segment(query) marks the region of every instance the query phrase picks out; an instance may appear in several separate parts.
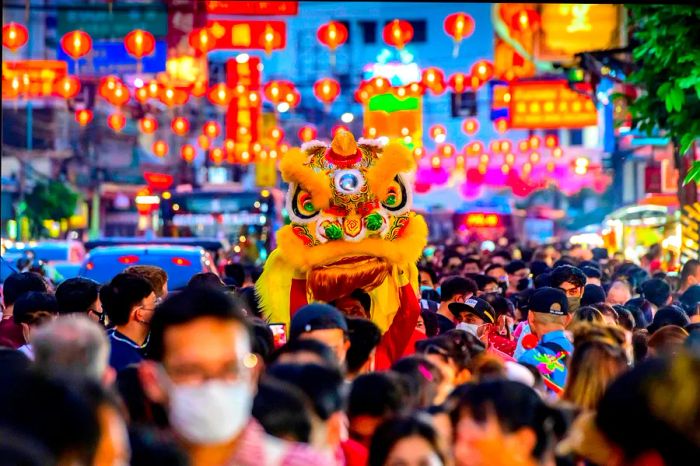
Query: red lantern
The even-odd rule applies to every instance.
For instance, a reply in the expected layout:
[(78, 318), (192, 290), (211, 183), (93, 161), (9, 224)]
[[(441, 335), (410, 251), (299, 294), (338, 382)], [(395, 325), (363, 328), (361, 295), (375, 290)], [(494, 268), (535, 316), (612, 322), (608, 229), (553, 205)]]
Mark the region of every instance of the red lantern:
[(265, 29), (262, 36), (263, 47), (267, 55), (269, 56), (275, 46), (281, 45), (281, 38), (280, 34), (275, 31), (269, 24), (265, 24)]
[(541, 139), (537, 136), (532, 135), (529, 139), (529, 145), (531, 149), (537, 149), (540, 147), (541, 143)]
[(187, 101), (189, 97), (188, 93), (183, 90), (170, 87), (165, 87), (160, 90), (159, 95), (159, 100), (167, 106), (170, 107), (184, 105)]
[(336, 80), (329, 78), (324, 78), (315, 82), (313, 89), (314, 94), (317, 99), (327, 105), (329, 105), (340, 95), (340, 84)]
[(75, 119), (81, 126), (85, 126), (91, 122), (93, 118), (93, 111), (86, 109), (82, 109), (75, 112)]
[(204, 125), (202, 130), (205, 135), (212, 139), (213, 139), (219, 136), (221, 130), (220, 126), (217, 122), (213, 121), (207, 121)]
[(300, 94), (295, 90), (292, 91), (286, 94), (284, 101), (291, 107), (289, 108), (294, 108), (299, 105), (301, 98)]
[(512, 142), (509, 140), (504, 140), (500, 142), (500, 152), (505, 154), (510, 152), (510, 151), (512, 147)]
[(453, 52), (454, 57), (458, 56), (459, 46), (462, 40), (471, 36), (474, 30), (474, 21), (471, 16), (463, 12), (459, 12), (447, 16), (443, 24), (445, 32), (454, 39), (455, 45)]
[(469, 77), (463, 73), (457, 73), (452, 74), (448, 81), (450, 87), (457, 93), (463, 93), (466, 89), (467, 85), (469, 82)]
[(349, 132), (349, 129), (344, 125), (336, 125), (332, 127), (331, 132), (331, 136), (334, 137), (338, 131), (344, 131)]
[(150, 97), (154, 98), (158, 97), (160, 90), (162, 86), (155, 80), (150, 80), (147, 86), (148, 92)]
[(456, 148), (451, 144), (442, 144), (444, 145), (440, 146), (439, 150), (442, 156), (446, 158), (452, 157), (455, 153), (456, 152)]
[(483, 144), (479, 141), (475, 141), (471, 143), (470, 143), (468, 147), (469, 152), (473, 155), (477, 155), (483, 152), (484, 148)]
[(422, 77), (421, 81), (424, 86), (429, 89), (435, 94), (439, 94), (445, 91), (445, 80), (443, 71), (438, 68), (434, 67), (430, 67), (423, 70)]
[(169, 149), (168, 145), (165, 141), (161, 140), (158, 140), (153, 143), (152, 150), (155, 155), (159, 157), (163, 157), (167, 154)]
[(476, 133), (479, 129), (479, 124), (477, 119), (473, 118), (467, 118), (463, 123), (462, 128), (464, 132), (468, 135), (472, 135)]
[(278, 80), (274, 80), (265, 84), (263, 91), (264, 96), (271, 102), (276, 105), (283, 101), (287, 101), (287, 96), (291, 94), (295, 91), (295, 87), (291, 82)]
[(302, 142), (308, 142), (315, 139), (317, 135), (317, 132), (315, 128), (311, 126), (302, 126), (299, 130), (298, 134), (299, 138)]
[(471, 75), (479, 79), (481, 83), (488, 81), (493, 76), (494, 68), (492, 64), (488, 61), (484, 60), (481, 60), (473, 64), (471, 71)]
[(277, 127), (274, 127), (269, 130), (269, 137), (276, 143), (280, 141), (284, 138), (284, 132), (281, 128)]
[(387, 44), (395, 47), (400, 50), (409, 42), (413, 39), (414, 31), (412, 25), (407, 21), (396, 19), (386, 24), (383, 30), (383, 39)]
[(65, 99), (69, 99), (75, 97), (81, 89), (80, 81), (76, 77), (72, 76), (66, 76), (61, 79), (55, 83), (54, 88), (56, 93), (61, 96)]
[(518, 144), (518, 148), (520, 152), (524, 152), (528, 151), (529, 147), (529, 141), (527, 140), (521, 140)]
[(107, 101), (116, 106), (121, 106), (128, 102), (130, 97), (128, 88), (124, 84), (119, 83), (111, 93), (106, 95), (105, 98)]
[(440, 125), (432, 125), (429, 130), (429, 134), (432, 139), (439, 143), (444, 142), (446, 135), (446, 131), (444, 126)]
[(2, 27), (3, 46), (4, 46), (13, 52), (25, 45), (28, 39), (28, 33), (26, 27), (18, 23), (10, 22)]
[(550, 149), (554, 148), (558, 146), (558, 137), (555, 135), (550, 135), (552, 134), (545, 136), (545, 146)]
[(508, 130), (508, 120), (505, 118), (499, 118), (494, 121), (494, 126), (497, 132), (498, 132), (502, 134)]
[(189, 163), (193, 162), (196, 156), (196, 149), (190, 144), (186, 144), (181, 147), (181, 149), (180, 154), (182, 159), (186, 162)]
[(83, 31), (76, 30), (67, 33), (62, 37), (60, 43), (63, 50), (72, 58), (76, 60), (88, 54), (92, 48), (92, 41), (90, 36)]
[(151, 134), (156, 131), (158, 127), (158, 123), (156, 119), (150, 116), (146, 116), (139, 120), (139, 128), (143, 133), (147, 134)]
[(534, 30), (538, 26), (540, 22), (540, 18), (538, 13), (531, 9), (526, 8), (521, 10), (512, 17), (511, 24), (511, 29), (518, 32), (524, 32), (530, 30)]
[(221, 107), (227, 107), (232, 99), (233, 98), (233, 94), (229, 88), (223, 83), (219, 83), (209, 89), (208, 96), (209, 100), (214, 104)]
[(182, 117), (177, 117), (172, 120), (171, 124), (171, 128), (174, 133), (179, 136), (183, 136), (188, 133), (190, 126), (189, 122), (186, 118)]
[(204, 134), (202, 134), (198, 136), (197, 142), (198, 146), (204, 150), (205, 150), (209, 149), (210, 145), (210, 141), (209, 137)]
[(201, 80), (200, 81), (196, 81), (192, 86), (190, 90), (190, 94), (194, 97), (201, 97), (206, 94), (207, 90), (207, 86), (205, 81)]
[(222, 163), (225, 154), (222, 148), (217, 147), (211, 150), (209, 155), (212, 162), (218, 165), (218, 164)]
[(150, 32), (139, 29), (135, 29), (127, 34), (124, 39), (124, 44), (126, 49), (129, 54), (139, 60), (145, 56), (151, 55), (155, 49), (155, 41), (154, 36)]
[(205, 54), (214, 47), (215, 43), (215, 38), (209, 29), (205, 27), (206, 28), (197, 29), (193, 30), (189, 35), (189, 44), (198, 51), (203, 54)]
[(124, 128), (126, 123), (126, 119), (124, 115), (120, 113), (113, 113), (108, 116), (107, 121), (108, 126), (114, 131), (118, 133)]
[(233, 153), (235, 149), (235, 141), (232, 139), (225, 139), (224, 141), (224, 145), (225, 151), (229, 154)]
[(317, 37), (320, 43), (328, 47), (333, 52), (339, 46), (345, 43), (348, 38), (348, 31), (345, 25), (336, 21), (330, 21), (330, 22), (321, 26), (317, 31)]
[(142, 88), (137, 88), (135, 92), (135, 97), (138, 102), (143, 103), (144, 103), (150, 98), (148, 90), (146, 87), (140, 87)]

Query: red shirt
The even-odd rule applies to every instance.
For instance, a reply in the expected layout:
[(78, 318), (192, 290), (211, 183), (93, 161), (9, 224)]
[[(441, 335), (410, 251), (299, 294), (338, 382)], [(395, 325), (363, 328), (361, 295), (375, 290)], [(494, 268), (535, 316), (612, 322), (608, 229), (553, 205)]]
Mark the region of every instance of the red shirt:
[(415, 294), (411, 285), (407, 284), (399, 289), (399, 297), (400, 303), (399, 308), (393, 319), (389, 328), (384, 334), (376, 350), (375, 363), (375, 371), (388, 370), (395, 361), (401, 358), (413, 336), (418, 319), (420, 315), (420, 306)]
[(342, 450), (346, 466), (366, 466), (368, 459), (368, 451), (363, 445), (356, 441), (351, 439), (341, 442), (340, 446)]
[(14, 349), (17, 349), (26, 343), (23, 333), (21, 325), (15, 324), (15, 323), (12, 317), (0, 319), (0, 344), (4, 344)]

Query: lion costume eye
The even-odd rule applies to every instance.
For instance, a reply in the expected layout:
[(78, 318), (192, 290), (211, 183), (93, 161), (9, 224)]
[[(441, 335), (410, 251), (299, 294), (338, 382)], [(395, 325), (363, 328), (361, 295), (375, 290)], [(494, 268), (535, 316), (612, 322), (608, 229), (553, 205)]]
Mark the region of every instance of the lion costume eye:
[(304, 221), (309, 221), (318, 215), (320, 211), (313, 203), (311, 198), (311, 194), (304, 190), (299, 186), (297, 185), (292, 198), (291, 206), (293, 215)]
[(339, 193), (346, 194), (354, 194), (358, 192), (365, 183), (364, 177), (362, 175), (359, 170), (351, 169), (349, 170), (340, 170), (335, 172), (334, 179), (335, 188)]
[(382, 206), (387, 210), (391, 212), (399, 212), (407, 206), (408, 198), (405, 186), (399, 176), (397, 175), (389, 185), (386, 196), (381, 201)]

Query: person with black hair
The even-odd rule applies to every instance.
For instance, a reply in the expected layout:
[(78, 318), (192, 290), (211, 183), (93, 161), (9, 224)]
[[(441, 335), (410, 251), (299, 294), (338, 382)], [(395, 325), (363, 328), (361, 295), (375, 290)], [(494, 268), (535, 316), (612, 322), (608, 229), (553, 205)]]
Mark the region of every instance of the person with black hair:
[(589, 265), (585, 266), (582, 266), (581, 269), (586, 276), (586, 285), (590, 284), (600, 286), (602, 286), (601, 280), (602, 278), (602, 274), (599, 268), (594, 267)]
[(577, 309), (581, 306), (581, 301), (586, 283), (587, 278), (583, 272), (578, 268), (571, 265), (561, 265), (553, 270), (550, 277), (551, 287), (561, 289), (566, 295), (568, 303), (568, 308), (570, 313), (575, 313)]
[(437, 274), (433, 268), (428, 266), (418, 266), (419, 275), (419, 279), (420, 291), (422, 292), (427, 289), (434, 290), (438, 283), (438, 278)]
[(450, 303), (462, 303), (471, 297), (477, 294), (478, 288), (475, 282), (470, 279), (455, 275), (445, 278), (441, 285), (441, 302), (437, 312), (438, 324), (441, 334), (455, 328), (457, 322), (455, 316), (449, 309)]
[(350, 342), (350, 346), (346, 356), (346, 367), (347, 371), (346, 378), (351, 380), (360, 375), (374, 370), (375, 366), (375, 357), (376, 349), (381, 340), (382, 336), (380, 329), (372, 322), (366, 318), (354, 317), (346, 317)]
[(132, 274), (120, 273), (100, 289), (100, 299), (102, 303), (103, 309), (114, 328), (110, 329), (108, 333), (111, 347), (110, 358), (110, 364), (117, 372), (131, 364), (140, 362), (145, 355), (149, 341), (149, 335), (150, 323), (156, 307), (156, 296), (151, 285), (145, 278)]
[(288, 342), (273, 352), (270, 358), (269, 364), (317, 364), (332, 367), (340, 367), (340, 363), (334, 351), (327, 345), (319, 340), (309, 339), (295, 339)]
[[(151, 335), (148, 359), (140, 363), (138, 372), (144, 391), (151, 401), (167, 407), (169, 423), (193, 464), (257, 466), (261, 464), (320, 464), (326, 459), (307, 447), (269, 437), (251, 415), (255, 389), (254, 369), (259, 359), (252, 353), (250, 329), (241, 308), (227, 293), (211, 288), (189, 287), (176, 294), (169, 296), (156, 310), (151, 323)], [(271, 451), (276, 453), (273, 460)]]
[(604, 290), (601, 286), (592, 284), (586, 284), (584, 287), (584, 291), (580, 303), (581, 306), (585, 306), (592, 305), (600, 303), (605, 303), (606, 299), (606, 294)]
[(32, 345), (31, 337), (34, 331), (40, 327), (56, 318), (58, 314), (58, 307), (55, 296), (48, 293), (34, 292), (30, 292), (21, 296), (15, 303), (13, 315), (14, 322), (22, 327), (24, 337), (27, 343), (19, 348), (18, 350), (25, 354), (29, 359), (34, 360), (34, 353)]
[(55, 295), (58, 303), (58, 313), (61, 315), (76, 313), (86, 314), (92, 319), (98, 322), (104, 322), (104, 316), (101, 303), (99, 299), (99, 294), (100, 284), (93, 280), (83, 277), (74, 277), (65, 280), (57, 287)]
[(468, 273), (464, 275), (470, 279), (471, 279), (477, 284), (478, 292), (481, 293), (500, 293), (501, 290), (497, 280), (493, 277), (485, 275), (478, 273)]
[(200, 287), (218, 289), (223, 291), (227, 291), (229, 289), (226, 285), (218, 275), (212, 272), (201, 272), (193, 275), (188, 282), (187, 287), (191, 288), (194, 287)]
[(492, 253), (490, 257), (490, 262), (493, 264), (497, 264), (503, 266), (509, 263), (513, 260), (512, 255), (508, 252), (504, 250), (497, 250)]
[(652, 307), (652, 318), (658, 309), (668, 305), (672, 302), (671, 289), (668, 283), (664, 280), (660, 278), (651, 278), (640, 285), (640, 293), (642, 297), (651, 303)]
[(524, 261), (518, 260), (513, 260), (504, 268), (508, 275), (508, 279), (509, 287), (507, 291), (507, 295), (512, 295), (523, 289), (529, 286), (521, 287), (521, 280), (528, 280), (530, 276), (530, 269)]
[(468, 257), (462, 260), (463, 267), (462, 270), (462, 274), (466, 275), (467, 274), (481, 274), (481, 264), (479, 259)]
[(10, 274), (4, 281), (2, 291), (3, 307), (2, 318), (0, 321), (0, 346), (4, 346), (16, 349), (25, 344), (26, 342), (21, 326), (15, 323), (12, 318), (15, 304), (18, 298), (24, 294), (32, 291), (46, 293), (49, 291), (47, 284), (41, 276), (35, 273), (28, 272)]
[(443, 446), (435, 429), (431, 424), (429, 417), (423, 418), (419, 414), (406, 417), (400, 417), (387, 420), (378, 427), (371, 443), (368, 466), (420, 465), (441, 466), (448, 464)]
[(679, 304), (680, 304), (692, 323), (700, 323), (700, 285), (692, 285), (685, 290), (680, 296), (678, 300)]
[(253, 403), (252, 414), (268, 434), (283, 440), (294, 442), (309, 443), (311, 438), (312, 424), (312, 407), (311, 402), (303, 390), (291, 383), (277, 379), (269, 375), (263, 375), (259, 382)]
[(652, 306), (650, 302), (641, 297), (630, 299), (623, 305), (632, 313), (635, 320), (636, 328), (641, 329), (646, 329), (653, 319)]
[(406, 409), (413, 410), (426, 408), (441, 403), (454, 387), (451, 380), (444, 376), (440, 368), (428, 358), (429, 354), (439, 354), (447, 364), (449, 356), (448, 351), (436, 346), (428, 349), (429, 353), (423, 354), (417, 354), (400, 359), (392, 365), (391, 372), (399, 374), (408, 400), (405, 405)]
[(695, 285), (700, 285), (700, 261), (696, 259), (691, 259), (686, 261), (680, 273), (680, 283), (678, 291), (679, 295), (683, 294), (686, 290)]
[(501, 289), (502, 294), (506, 295), (508, 288), (508, 275), (505, 269), (505, 265), (494, 263), (492, 263), (485, 268), (485, 275), (492, 277), (496, 279)]
[(270, 328), (265, 321), (259, 318), (248, 318), (248, 322), (252, 330), (252, 353), (256, 355), (260, 358), (260, 363), (257, 367), (261, 370), (264, 369), (264, 365), (268, 363), (275, 348), (274, 343), (274, 336)]
[(294, 313), (291, 320), (289, 334), (289, 340), (304, 339), (314, 339), (326, 344), (334, 351), (342, 366), (345, 362), (346, 355), (350, 345), (347, 323), (343, 314), (336, 307), (323, 303), (311, 303), (303, 306)]
[(238, 263), (229, 263), (224, 266), (224, 278), (223, 280), (227, 285), (234, 286), (237, 288), (242, 288), (245, 281), (246, 276), (245, 269), (242, 264)]
[(673, 325), (680, 327), (684, 327), (690, 323), (689, 318), (681, 308), (673, 305), (663, 307), (656, 312), (651, 323), (647, 328), (650, 334), (653, 334), (664, 326)]
[(371, 316), (371, 298), (368, 293), (360, 289), (357, 289), (348, 295), (340, 297), (333, 301), (329, 302), (329, 304), (335, 307), (343, 313), (347, 317), (357, 317), (369, 319)]
[(348, 398), (346, 411), (349, 423), (349, 434), (351, 438), (368, 448), (377, 426), (385, 420), (399, 413), (405, 408), (408, 401), (404, 385), (400, 375), (394, 372), (388, 371), (365, 374), (358, 377), (353, 381)]

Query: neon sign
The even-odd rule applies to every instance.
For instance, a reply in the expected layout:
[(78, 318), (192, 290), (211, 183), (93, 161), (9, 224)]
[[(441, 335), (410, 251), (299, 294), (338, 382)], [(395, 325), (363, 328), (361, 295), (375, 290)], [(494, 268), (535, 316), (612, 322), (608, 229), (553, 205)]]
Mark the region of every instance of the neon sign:
[(471, 213), (466, 215), (464, 222), (467, 227), (496, 227), (501, 226), (501, 217), (497, 214), (475, 213)]

